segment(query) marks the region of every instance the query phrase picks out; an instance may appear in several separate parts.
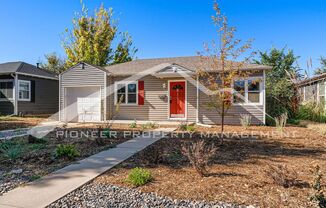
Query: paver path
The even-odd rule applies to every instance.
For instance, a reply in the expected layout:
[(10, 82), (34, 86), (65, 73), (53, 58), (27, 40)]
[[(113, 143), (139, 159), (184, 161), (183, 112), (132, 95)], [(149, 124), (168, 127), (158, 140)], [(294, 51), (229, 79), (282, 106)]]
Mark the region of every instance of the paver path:
[(118, 145), (114, 148), (104, 151), (89, 157), (50, 174), (37, 181), (28, 184), (28, 185), (16, 188), (1, 196), (0, 197), (0, 207), (3, 208), (17, 207), (26, 208), (33, 208), (44, 207), (59, 199), (74, 190), (85, 184), (116, 165), (127, 159), (144, 148), (164, 137), (164, 135), (157, 132), (172, 132), (176, 128), (161, 128), (156, 130), (149, 136), (140, 136)]

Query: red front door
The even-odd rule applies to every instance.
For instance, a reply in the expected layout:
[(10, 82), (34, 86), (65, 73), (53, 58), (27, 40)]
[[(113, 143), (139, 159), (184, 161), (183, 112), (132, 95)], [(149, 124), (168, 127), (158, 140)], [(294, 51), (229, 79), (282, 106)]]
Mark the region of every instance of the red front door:
[(181, 81), (171, 81), (170, 84), (170, 117), (173, 118), (184, 118), (185, 116), (185, 82)]

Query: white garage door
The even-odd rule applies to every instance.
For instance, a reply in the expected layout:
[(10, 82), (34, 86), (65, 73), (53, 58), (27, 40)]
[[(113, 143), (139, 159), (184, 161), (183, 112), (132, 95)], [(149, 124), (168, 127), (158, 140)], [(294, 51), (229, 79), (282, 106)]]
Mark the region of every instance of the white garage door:
[(100, 98), (92, 98), (88, 97), (86, 98), (77, 98), (77, 106), (78, 118), (78, 122), (95, 122), (100, 121), (101, 117), (100, 112)]
[(84, 122), (97, 122), (101, 120), (101, 99), (100, 95), (101, 95), (99, 87), (70, 87), (66, 89), (66, 105), (69, 106), (67, 114), (67, 120), (71, 121)]

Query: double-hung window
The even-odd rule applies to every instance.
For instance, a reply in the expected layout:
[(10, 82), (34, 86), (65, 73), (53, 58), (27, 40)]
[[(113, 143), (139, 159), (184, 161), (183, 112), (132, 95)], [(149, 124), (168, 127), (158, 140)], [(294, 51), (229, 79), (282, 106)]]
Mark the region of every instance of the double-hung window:
[(31, 82), (26, 80), (18, 80), (18, 100), (21, 101), (31, 101)]
[(116, 91), (115, 99), (115, 103), (128, 104), (137, 104), (138, 100), (138, 86), (137, 82), (117, 82), (115, 85), (116, 88), (115, 93)]
[(0, 80), (0, 101), (4, 101), (13, 100), (13, 81), (9, 80)]
[(258, 105), (263, 103), (262, 100), (263, 99), (262, 92), (262, 79), (260, 78), (251, 78), (247, 79), (235, 80), (233, 84), (234, 94), (233, 99), (233, 103), (238, 104), (256, 104)]

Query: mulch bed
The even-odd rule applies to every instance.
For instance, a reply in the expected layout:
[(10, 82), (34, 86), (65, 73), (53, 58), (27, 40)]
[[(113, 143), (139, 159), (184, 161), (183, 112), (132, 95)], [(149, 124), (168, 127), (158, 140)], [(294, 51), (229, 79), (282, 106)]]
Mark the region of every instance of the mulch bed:
[(25, 128), (33, 126), (35, 126), (41, 122), (46, 118), (42, 117), (7, 117), (1, 116), (0, 119), (0, 131), (4, 130), (8, 130), (21, 128)]
[[(9, 141), (17, 145), (21, 148), (22, 152), (19, 158), (15, 160), (11, 160), (6, 157), (0, 152), (0, 194), (9, 190), (22, 183), (25, 183), (36, 179), (75, 162), (104, 150), (115, 147), (116, 145), (126, 141), (133, 136), (123, 135), (122, 131), (127, 130), (127, 126), (118, 126), (121, 128), (112, 127), (112, 131), (117, 131), (117, 138), (106, 138), (102, 139), (82, 137), (76, 138), (70, 138), (68, 133), (68, 137), (65, 136), (57, 139), (56, 132), (52, 132), (43, 138), (47, 143), (28, 143), (28, 136), (13, 139)], [(61, 158), (55, 158), (55, 150), (58, 144), (71, 144), (75, 146), (79, 153), (79, 156), (72, 160)], [(69, 127), (68, 132), (77, 131), (81, 131), (85, 132), (98, 129), (93, 126), (89, 127), (83, 126), (84, 127), (70, 128)], [(23, 173), (14, 174), (10, 172), (13, 170), (18, 170), (22, 169)]]
[[(153, 182), (136, 189), (145, 192), (154, 192), (160, 195), (180, 199), (219, 201), (264, 207), (310, 207), (309, 198), (311, 191), (310, 183), (313, 178), (311, 171), (314, 165), (318, 164), (325, 175), (326, 171), (326, 137), (306, 128), (298, 127), (288, 127), (283, 130), (289, 135), (296, 135), (292, 137), (282, 136), (274, 132), (276, 127), (253, 126), (246, 130), (239, 126), (226, 126), (226, 132), (240, 132), (262, 131), (265, 135), (258, 138), (227, 138), (221, 146), (220, 140), (212, 138), (207, 139), (218, 147), (216, 154), (212, 160), (209, 168), (210, 176), (202, 178), (194, 171), (186, 157), (181, 154), (181, 144), (199, 139), (200, 133), (196, 134), (195, 138), (187, 139), (183, 137), (163, 139), (96, 179), (93, 183), (108, 184), (130, 187), (125, 180), (131, 168), (138, 167), (144, 167), (150, 170), (154, 178)], [(298, 174), (294, 185), (287, 188), (275, 183), (267, 173), (270, 165), (285, 165)], [(197, 127), (196, 131), (212, 132), (220, 131), (220, 127), (209, 128)], [(272, 136), (266, 136), (268, 132)]]

